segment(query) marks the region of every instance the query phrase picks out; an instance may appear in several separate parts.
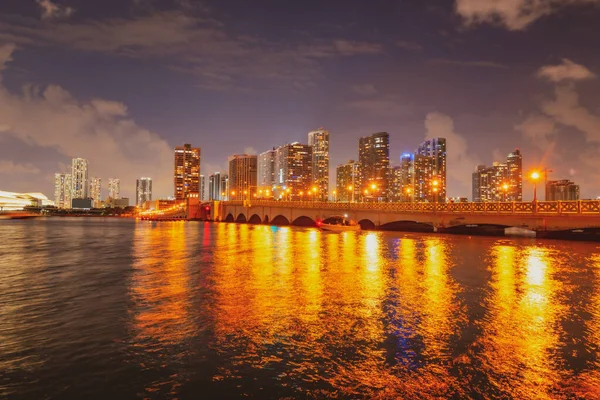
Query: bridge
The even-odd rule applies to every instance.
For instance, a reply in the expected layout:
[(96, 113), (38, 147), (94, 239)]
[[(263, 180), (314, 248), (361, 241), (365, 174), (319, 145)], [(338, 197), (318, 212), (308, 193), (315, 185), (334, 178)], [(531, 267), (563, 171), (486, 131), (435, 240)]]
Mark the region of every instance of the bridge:
[(279, 225), (315, 226), (318, 221), (325, 221), (334, 216), (347, 215), (348, 219), (356, 221), (360, 224), (362, 229), (371, 229), (472, 234), (504, 234), (507, 229), (526, 230), (540, 237), (592, 240), (600, 240), (600, 200), (570, 201), (506, 202), (488, 203), (358, 203), (254, 200), (241, 201), (213, 202), (207, 219), (218, 221)]

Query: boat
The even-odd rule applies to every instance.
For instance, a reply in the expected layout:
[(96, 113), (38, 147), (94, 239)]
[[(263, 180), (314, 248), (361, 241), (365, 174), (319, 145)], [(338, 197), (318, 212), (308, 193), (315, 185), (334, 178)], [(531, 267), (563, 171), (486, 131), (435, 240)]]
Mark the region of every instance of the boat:
[(326, 219), (327, 223), (320, 220), (317, 224), (320, 229), (326, 231), (338, 232), (351, 231), (361, 231), (361, 226), (354, 221), (349, 221), (347, 218), (347, 214), (343, 216), (334, 216)]
[(0, 214), (0, 220), (24, 219), (28, 219), (35, 218), (39, 217), (39, 215), (25, 212), (3, 212), (1, 213)]

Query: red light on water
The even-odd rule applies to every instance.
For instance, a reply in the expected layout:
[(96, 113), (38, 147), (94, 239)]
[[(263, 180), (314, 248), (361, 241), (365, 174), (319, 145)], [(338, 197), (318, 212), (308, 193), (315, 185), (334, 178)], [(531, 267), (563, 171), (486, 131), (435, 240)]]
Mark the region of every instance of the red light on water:
[(321, 220), (317, 220), (316, 224), (318, 225), (316, 226), (321, 226), (322, 225), (322, 221)]

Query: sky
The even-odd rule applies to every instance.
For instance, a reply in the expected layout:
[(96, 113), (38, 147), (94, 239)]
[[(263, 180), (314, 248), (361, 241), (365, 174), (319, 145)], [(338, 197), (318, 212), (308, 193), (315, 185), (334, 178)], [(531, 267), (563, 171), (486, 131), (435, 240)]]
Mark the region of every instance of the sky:
[[(122, 196), (134, 198), (136, 177), (152, 176), (154, 198), (173, 195), (173, 148), (187, 142), (202, 149), (201, 174), (227, 170), (227, 156), (238, 153), (257, 153), (293, 141), (307, 142), (307, 132), (322, 127), (330, 130), (330, 174), (333, 184), (336, 165), (357, 158), (359, 137), (382, 131), (389, 131), (391, 163), (398, 164), (401, 153), (412, 152), (427, 137), (446, 137), (448, 145), (448, 196), (471, 196), (471, 174), (477, 165), (505, 160), (507, 154), (518, 147), (523, 155), (524, 169), (549, 168), (548, 179), (570, 179), (581, 185), (581, 198), (600, 197), (600, 23), (600, 0), (356, 0), (346, 1), (214, 0), (1, 0), (0, 5), (0, 191), (41, 192), (52, 198), (54, 172), (68, 172), (72, 157), (89, 159), (89, 175), (103, 178), (103, 197), (107, 195), (108, 178), (120, 178)], [(530, 181), (524, 182), (524, 199), (531, 199), (533, 191)]]

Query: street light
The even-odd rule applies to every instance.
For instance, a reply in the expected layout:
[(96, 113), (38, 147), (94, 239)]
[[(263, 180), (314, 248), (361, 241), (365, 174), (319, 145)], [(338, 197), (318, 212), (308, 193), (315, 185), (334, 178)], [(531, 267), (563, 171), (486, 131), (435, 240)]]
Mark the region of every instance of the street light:
[(352, 192), (351, 193), (351, 202), (354, 203), (354, 187), (355, 186), (351, 185), (349, 186), (348, 187), (348, 191)]
[(509, 188), (509, 185), (506, 183), (504, 183), (502, 187), (502, 188), (504, 192), (504, 202), (506, 202), (507, 192)]
[(336, 202), (336, 196), (337, 192), (338, 191), (334, 190), (333, 191), (334, 202)]
[(437, 196), (439, 181), (436, 179), (432, 181), (433, 186), (434, 198), (434, 202), (437, 203)]
[(536, 171), (533, 171), (530, 175), (531, 180), (533, 181), (534, 187), (534, 191), (533, 202), (535, 203), (537, 200), (537, 181), (538, 181), (540, 177), (540, 173)]
[(406, 193), (408, 198), (412, 203), (412, 199), (411, 195), (412, 189), (409, 187), (406, 188)]

